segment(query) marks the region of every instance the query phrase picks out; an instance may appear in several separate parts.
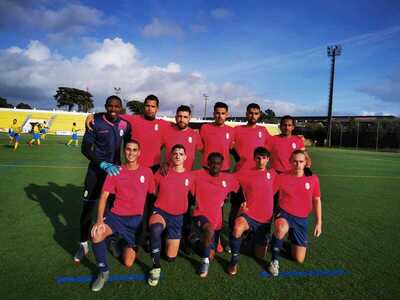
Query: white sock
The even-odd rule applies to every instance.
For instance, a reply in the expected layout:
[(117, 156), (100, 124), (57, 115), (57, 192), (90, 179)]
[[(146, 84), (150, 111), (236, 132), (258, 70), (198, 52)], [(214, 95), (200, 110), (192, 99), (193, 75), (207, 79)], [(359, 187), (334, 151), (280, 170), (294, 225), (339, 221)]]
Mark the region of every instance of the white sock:
[(205, 258), (200, 259), (203, 260), (201, 261), (207, 264), (209, 264), (209, 258), (207, 257)]

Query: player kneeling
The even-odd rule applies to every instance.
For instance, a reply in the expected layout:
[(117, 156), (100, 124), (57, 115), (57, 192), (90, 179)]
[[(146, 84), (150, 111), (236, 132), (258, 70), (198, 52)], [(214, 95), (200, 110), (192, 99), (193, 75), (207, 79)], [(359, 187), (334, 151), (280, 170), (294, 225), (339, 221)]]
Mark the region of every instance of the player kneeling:
[(230, 237), (230, 243), (232, 254), (230, 263), (228, 267), (228, 274), (232, 276), (237, 274), (243, 233), (247, 231), (254, 233), (255, 243), (255, 253), (256, 257), (261, 258), (265, 257), (268, 240), (267, 236), (270, 231), (271, 224), (270, 224), (273, 212), (273, 205), (274, 185), (276, 178), (276, 172), (271, 169), (267, 169), (267, 165), (270, 158), (270, 153), (263, 147), (259, 147), (254, 150), (254, 159), (256, 163), (256, 168), (251, 170), (244, 170), (234, 174), (243, 190), (245, 201), (242, 205), (238, 216), (235, 220), (233, 230)]
[(308, 219), (310, 212), (314, 209), (316, 221), (314, 231), (314, 236), (319, 237), (322, 231), (322, 211), (319, 181), (317, 175), (305, 176), (304, 171), (306, 164), (306, 156), (303, 150), (295, 150), (292, 154), (290, 160), (292, 167), (291, 173), (277, 175), (277, 188), (279, 191), (279, 205), (278, 212), (275, 217), (274, 228), (271, 245), (272, 249), (272, 260), (268, 268), (269, 272), (274, 276), (279, 276), (279, 255), (284, 242), (283, 240), (287, 233), (289, 233), (289, 239), (291, 243), (291, 254), (293, 259), (299, 263), (303, 263), (306, 255)]
[[(93, 227), (91, 233), (93, 244), (93, 250), (100, 272), (92, 286), (92, 291), (100, 291), (109, 277), (109, 270), (107, 265), (106, 256), (107, 253), (105, 239), (112, 234), (117, 234), (123, 238), (126, 243), (123, 253), (123, 262), (127, 267), (131, 267), (135, 261), (136, 253), (135, 248), (136, 244), (135, 237), (136, 232), (141, 226), (145, 200), (147, 193), (154, 193), (154, 180), (153, 175), (150, 169), (142, 167), (138, 164), (138, 158), (140, 154), (140, 147), (137, 141), (131, 140), (126, 145), (124, 151), (126, 164), (122, 165), (119, 175), (115, 176), (107, 176), (99, 202), (98, 207), (97, 222)], [(113, 208), (108, 212), (104, 219), (104, 214), (107, 200), (110, 193), (116, 194)]]
[(155, 181), (157, 193), (157, 198), (154, 205), (154, 209), (149, 221), (151, 248), (151, 255), (153, 263), (153, 268), (150, 272), (148, 282), (149, 286), (156, 286), (159, 281), (161, 269), (160, 260), (161, 254), (162, 234), (165, 229), (168, 233), (166, 245), (166, 254), (168, 261), (172, 261), (176, 258), (179, 248), (182, 230), (183, 218), (188, 208), (188, 197), (193, 185), (192, 176), (190, 172), (185, 170), (184, 165), (186, 158), (186, 152), (183, 145), (177, 144), (172, 147), (170, 155), (170, 168), (164, 177), (158, 171), (155, 176)]
[(223, 155), (217, 152), (214, 152), (208, 155), (207, 164), (207, 170), (204, 169), (193, 172), (194, 176), (194, 194), (196, 201), (196, 206), (193, 212), (193, 218), (195, 223), (199, 228), (202, 234), (201, 241), (202, 245), (201, 258), (201, 264), (198, 272), (201, 278), (207, 277), (210, 263), (209, 258), (211, 250), (211, 245), (214, 241), (214, 237), (215, 231), (221, 227), (222, 221), (222, 212), (221, 208), (224, 204), (224, 201), (231, 192), (237, 192), (239, 186), (237, 180), (230, 174), (220, 172), (223, 164)]

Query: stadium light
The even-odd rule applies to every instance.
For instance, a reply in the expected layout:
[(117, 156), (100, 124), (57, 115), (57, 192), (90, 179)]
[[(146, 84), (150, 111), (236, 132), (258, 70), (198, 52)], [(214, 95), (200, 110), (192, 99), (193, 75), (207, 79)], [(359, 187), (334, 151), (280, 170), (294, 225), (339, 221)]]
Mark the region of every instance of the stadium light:
[(327, 53), (328, 57), (331, 57), (331, 68), (330, 85), (329, 90), (328, 111), (328, 122), (327, 139), (328, 147), (331, 147), (331, 143), (332, 123), (332, 115), (333, 93), (334, 80), (335, 70), (335, 60), (336, 56), (340, 56), (341, 54), (342, 49), (341, 45), (335, 45), (331, 46), (327, 46)]
[(205, 103), (204, 110), (204, 114), (203, 118), (204, 120), (206, 119), (207, 111), (207, 106), (208, 98), (209, 96), (205, 94), (203, 94), (204, 99)]

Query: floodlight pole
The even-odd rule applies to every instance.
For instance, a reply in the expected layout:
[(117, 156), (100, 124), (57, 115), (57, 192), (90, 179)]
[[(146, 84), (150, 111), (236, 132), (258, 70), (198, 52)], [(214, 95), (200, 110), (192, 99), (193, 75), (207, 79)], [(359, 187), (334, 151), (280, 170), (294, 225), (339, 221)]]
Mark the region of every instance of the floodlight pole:
[(341, 46), (339, 45), (335, 45), (333, 46), (328, 46), (327, 49), (327, 53), (328, 57), (331, 57), (331, 67), (330, 86), (329, 90), (328, 111), (328, 124), (327, 137), (327, 141), (328, 147), (331, 147), (331, 143), (332, 123), (332, 115), (333, 93), (334, 82), (335, 68), (335, 58), (341, 54)]
[(203, 118), (205, 121), (206, 117), (207, 111), (207, 106), (208, 98), (209, 96), (205, 94), (203, 94), (204, 99), (205, 103), (204, 110), (204, 114)]

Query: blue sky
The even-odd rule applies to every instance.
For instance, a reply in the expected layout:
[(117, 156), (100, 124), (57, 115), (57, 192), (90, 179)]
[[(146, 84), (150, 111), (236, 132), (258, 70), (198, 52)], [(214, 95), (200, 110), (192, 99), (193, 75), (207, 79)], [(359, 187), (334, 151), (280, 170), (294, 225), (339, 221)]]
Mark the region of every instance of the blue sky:
[(203, 94), (209, 95), (209, 112), (214, 101), (223, 100), (229, 104), (233, 115), (242, 115), (245, 107), (250, 102), (258, 102), (264, 109), (271, 108), (278, 114), (309, 115), (323, 115), (327, 113), (327, 105), (330, 62), (326, 54), (326, 45), (341, 44), (343, 48), (342, 55), (337, 58), (333, 114), (371, 115), (400, 114), (400, 1), (285, 1), (285, 5), (274, 1), (19, 1), (2, 0), (0, 4), (0, 95), (14, 102), (26, 101), (38, 108), (53, 108), (55, 103), (52, 98), (58, 86), (71, 86), (88, 90), (94, 95), (97, 110), (102, 108), (105, 97), (113, 93), (113, 87), (121, 87), (121, 94), (126, 100), (143, 99), (149, 92), (158, 95), (161, 101), (161, 112), (171, 115), (178, 104), (191, 104), (196, 116), (202, 116), (204, 108)]

